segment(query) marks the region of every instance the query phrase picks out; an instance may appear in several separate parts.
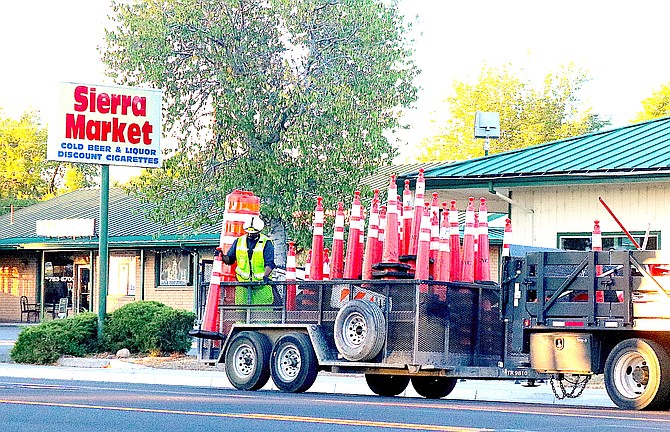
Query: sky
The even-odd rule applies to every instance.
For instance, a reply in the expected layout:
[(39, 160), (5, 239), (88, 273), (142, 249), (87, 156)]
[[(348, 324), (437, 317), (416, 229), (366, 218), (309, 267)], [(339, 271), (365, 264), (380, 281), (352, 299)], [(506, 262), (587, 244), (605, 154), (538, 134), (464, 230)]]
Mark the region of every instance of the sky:
[[(409, 161), (420, 141), (436, 132), (433, 120), (443, 118), (444, 100), (449, 94), (453, 81), (474, 81), (484, 65), (498, 67), (508, 63), (525, 69), (530, 79), (537, 79), (571, 62), (585, 71), (591, 79), (580, 94), (594, 112), (611, 119), (613, 127), (626, 125), (641, 109), (641, 101), (670, 81), (670, 57), (666, 53), (667, 21), (670, 5), (666, 0), (569, 0), (555, 1), (505, 0), (400, 0), (400, 11), (408, 17), (418, 17), (413, 32), (416, 62), (422, 72), (415, 83), (421, 87), (415, 109), (404, 117), (410, 128), (397, 136), (404, 143), (400, 148), (402, 161)], [(57, 83), (64, 81), (100, 84), (114, 84), (105, 74), (97, 47), (103, 43), (107, 16), (111, 11), (110, 0), (22, 0), (0, 2), (0, 101), (5, 115), (16, 117), (28, 109), (38, 109), (46, 122), (51, 113)], [(115, 179), (117, 169), (113, 167), (110, 173)]]

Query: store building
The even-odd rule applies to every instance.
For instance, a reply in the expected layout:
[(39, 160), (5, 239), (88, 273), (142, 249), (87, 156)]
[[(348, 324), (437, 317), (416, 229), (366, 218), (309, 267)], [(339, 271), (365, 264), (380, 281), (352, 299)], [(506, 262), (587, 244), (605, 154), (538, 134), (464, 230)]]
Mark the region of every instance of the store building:
[[(98, 267), (100, 190), (86, 190), (76, 191), (0, 216), (0, 321), (20, 321), (29, 318), (21, 313), (20, 298), (26, 296), (29, 304), (37, 304), (41, 310), (40, 319), (53, 319), (59, 299), (67, 298), (68, 315), (86, 311), (98, 312), (99, 292)], [(195, 231), (183, 223), (157, 224), (147, 219), (143, 213), (143, 206), (138, 199), (128, 196), (122, 189), (112, 188), (110, 192), (108, 217), (109, 273), (107, 303), (107, 311), (111, 312), (129, 302), (137, 300), (155, 300), (176, 308), (196, 310), (204, 293), (203, 282), (209, 278), (213, 253), (220, 240), (220, 226), (204, 226)]]

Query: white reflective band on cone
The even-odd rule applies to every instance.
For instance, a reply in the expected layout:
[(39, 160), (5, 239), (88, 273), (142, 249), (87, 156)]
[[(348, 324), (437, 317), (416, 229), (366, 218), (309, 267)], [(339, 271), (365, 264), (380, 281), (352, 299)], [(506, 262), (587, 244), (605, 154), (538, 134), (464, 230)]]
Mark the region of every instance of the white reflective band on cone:
[(323, 236), (324, 231), (322, 226), (316, 226), (313, 231), (313, 235), (322, 236)]
[(344, 235), (343, 231), (335, 231), (333, 237), (336, 240), (342, 240), (344, 239)]
[(314, 223), (323, 223), (324, 221), (324, 212), (320, 211), (315, 212)]
[(210, 280), (210, 284), (220, 285), (221, 279), (222, 278), (218, 275), (212, 274)]
[(215, 272), (220, 273), (222, 272), (222, 264), (223, 264), (222, 260), (216, 259), (213, 262), (212, 272), (215, 273)]
[(287, 256), (286, 263), (287, 269), (288, 267), (295, 268), (296, 262), (296, 257), (294, 256)]
[(419, 240), (422, 241), (430, 241), (430, 234), (427, 230), (423, 229), (420, 231)]

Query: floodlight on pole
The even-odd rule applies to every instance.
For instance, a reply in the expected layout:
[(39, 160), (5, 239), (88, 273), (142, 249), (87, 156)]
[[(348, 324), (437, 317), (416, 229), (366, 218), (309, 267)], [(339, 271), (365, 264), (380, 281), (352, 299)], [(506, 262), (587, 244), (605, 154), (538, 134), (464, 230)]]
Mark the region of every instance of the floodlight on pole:
[(490, 145), (490, 139), (500, 139), (500, 124), (499, 113), (495, 112), (485, 112), (477, 111), (475, 116), (474, 133), (474, 138), (484, 138), (485, 140), (484, 146), (485, 156), (488, 156)]

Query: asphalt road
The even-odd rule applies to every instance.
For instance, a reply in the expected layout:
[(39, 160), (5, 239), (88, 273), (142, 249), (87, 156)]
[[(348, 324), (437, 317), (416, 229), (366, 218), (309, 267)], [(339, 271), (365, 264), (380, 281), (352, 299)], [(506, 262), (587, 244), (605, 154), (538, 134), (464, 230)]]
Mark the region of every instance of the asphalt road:
[(485, 430), (508, 431), (598, 431), (625, 430), (666, 431), (670, 429), (670, 413), (632, 412), (606, 408), (560, 407), (550, 405), (460, 401), (456, 400), (430, 400), (415, 398), (391, 398), (313, 393), (301, 394), (285, 394), (274, 391), (245, 392), (223, 389), (207, 389), (171, 386), (0, 378), (0, 421), (3, 431), (65, 430), (70, 431), (228, 431), (335, 431), (413, 430), (420, 431), (474, 431)]

